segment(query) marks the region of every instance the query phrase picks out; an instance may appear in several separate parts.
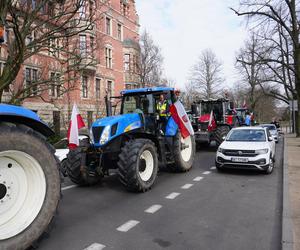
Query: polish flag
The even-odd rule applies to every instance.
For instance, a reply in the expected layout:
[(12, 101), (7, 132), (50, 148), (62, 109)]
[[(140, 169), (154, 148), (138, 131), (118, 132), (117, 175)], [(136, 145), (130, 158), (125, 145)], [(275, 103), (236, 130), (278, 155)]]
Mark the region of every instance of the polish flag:
[(174, 120), (177, 124), (181, 133), (182, 137), (185, 138), (191, 135), (194, 135), (193, 127), (192, 126), (185, 110), (185, 109), (180, 101), (176, 101), (173, 105), (170, 106), (170, 112)]
[(85, 127), (84, 121), (79, 113), (76, 103), (73, 106), (70, 124), (69, 127), (67, 136), (69, 144), (69, 146), (68, 144), (69, 149), (75, 149), (78, 145), (79, 147), (79, 129)]

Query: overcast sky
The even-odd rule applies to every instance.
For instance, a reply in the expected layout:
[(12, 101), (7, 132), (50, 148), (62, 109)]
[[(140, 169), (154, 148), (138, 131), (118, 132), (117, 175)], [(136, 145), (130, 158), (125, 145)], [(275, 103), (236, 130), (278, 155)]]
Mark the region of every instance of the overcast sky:
[(203, 49), (210, 48), (215, 52), (217, 56), (223, 63), (223, 70), (226, 80), (225, 85), (231, 86), (236, 79), (234, 68), (235, 53), (243, 44), (246, 37), (246, 29), (242, 18), (235, 15), (228, 7), (237, 6), (238, 0), (140, 0), (136, 0), (136, 5), (137, 11), (140, 17), (141, 33), (145, 28), (151, 34), (156, 44), (160, 46), (165, 60), (164, 65), (166, 76), (175, 80), (178, 88), (184, 86), (188, 79), (190, 70)]

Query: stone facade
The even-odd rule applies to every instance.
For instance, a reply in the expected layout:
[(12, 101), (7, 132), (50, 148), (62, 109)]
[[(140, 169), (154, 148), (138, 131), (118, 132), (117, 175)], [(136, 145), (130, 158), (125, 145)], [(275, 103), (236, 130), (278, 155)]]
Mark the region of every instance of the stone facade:
[[(43, 120), (53, 126), (56, 132), (67, 129), (69, 123), (69, 119), (73, 104), (76, 103), (82, 116), (86, 120), (86, 125), (90, 125), (97, 118), (105, 115), (105, 105), (104, 96), (109, 95), (114, 96), (119, 94), (124, 88), (130, 88), (139, 87), (139, 79), (137, 73), (137, 63), (139, 59), (139, 26), (138, 17), (135, 7), (135, 0), (95, 0), (93, 1), (86, 1), (86, 6), (84, 9), (87, 13), (93, 9), (95, 18), (95, 24), (93, 29), (80, 34), (76, 37), (72, 38), (69, 49), (80, 50), (79, 45), (80, 43), (85, 45), (86, 60), (81, 62), (81, 74), (77, 79), (72, 81), (68, 79), (64, 84), (64, 88), (68, 90), (68, 86), (72, 86), (73, 90), (64, 93), (57, 96), (50, 94), (50, 90), (45, 91), (42, 95), (43, 98), (35, 98), (25, 99), (21, 105), (35, 111), (41, 116)], [(63, 75), (64, 70), (54, 57), (46, 53), (40, 53), (26, 60), (16, 79), (13, 88), (18, 88), (24, 84), (26, 75), (27, 74), (37, 73), (46, 76), (51, 74), (51, 72), (58, 72)], [(5, 44), (3, 44), (0, 50), (0, 63), (5, 63)], [(8, 91), (4, 96), (3, 101), (10, 95)]]

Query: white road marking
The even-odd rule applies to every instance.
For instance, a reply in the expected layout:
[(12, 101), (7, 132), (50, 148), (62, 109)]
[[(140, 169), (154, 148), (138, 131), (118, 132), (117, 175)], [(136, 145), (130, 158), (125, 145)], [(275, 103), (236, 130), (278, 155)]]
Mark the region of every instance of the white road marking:
[(211, 171), (206, 171), (201, 174), (207, 175), (211, 173)]
[(188, 189), (194, 185), (195, 184), (186, 184), (182, 186), (181, 189)]
[(77, 185), (69, 185), (71, 186), (62, 187), (61, 189), (62, 191), (70, 189), (77, 187), (79, 186)]
[(197, 177), (193, 179), (193, 181), (197, 181), (197, 182), (202, 180), (204, 178), (200, 176)]
[(146, 213), (150, 213), (153, 214), (158, 211), (158, 210), (162, 208), (162, 205), (157, 205), (159, 204), (155, 205), (154, 205), (145, 210)]
[(86, 248), (82, 249), (85, 250), (101, 250), (105, 248), (107, 246), (98, 243), (94, 243), (92, 244)]
[(214, 166), (209, 169), (214, 170), (217, 168)]
[(174, 199), (181, 194), (179, 193), (174, 192), (165, 197), (167, 199)]
[(127, 222), (117, 228), (117, 231), (123, 232), (127, 232), (128, 231), (134, 227), (141, 222), (135, 220), (131, 220)]

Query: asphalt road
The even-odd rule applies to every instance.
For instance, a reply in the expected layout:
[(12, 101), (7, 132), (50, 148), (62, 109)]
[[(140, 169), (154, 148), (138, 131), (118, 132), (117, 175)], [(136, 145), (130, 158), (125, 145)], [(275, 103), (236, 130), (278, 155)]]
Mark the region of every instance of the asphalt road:
[[(220, 249), (224, 250), (243, 249), (281, 249), (282, 172), (282, 140), (277, 146), (276, 168), (271, 175), (265, 175), (257, 172), (241, 171), (229, 171), (219, 173), (213, 167), (216, 148), (212, 147), (208, 150), (199, 150), (192, 170), (187, 173), (179, 174), (160, 172), (157, 180), (153, 189), (146, 193), (139, 194), (126, 192), (115, 176), (106, 177), (102, 185), (87, 188), (73, 187), (64, 190), (58, 216), (49, 237), (42, 239), (38, 249), (49, 250), (54, 250), (111, 249), (131, 250), (164, 249)], [(73, 185), (67, 180), (63, 187)]]

